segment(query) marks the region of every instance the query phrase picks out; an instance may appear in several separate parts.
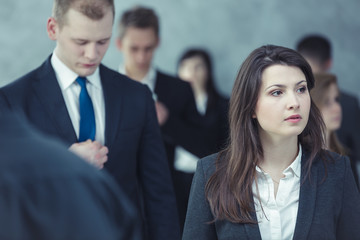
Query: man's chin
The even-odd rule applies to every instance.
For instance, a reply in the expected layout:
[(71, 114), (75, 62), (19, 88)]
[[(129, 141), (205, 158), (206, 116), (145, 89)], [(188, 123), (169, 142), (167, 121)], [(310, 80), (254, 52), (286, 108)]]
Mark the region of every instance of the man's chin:
[(93, 68), (89, 69), (80, 69), (77, 71), (76, 72), (79, 76), (83, 76), (86, 77), (92, 75), (96, 70), (96, 68)]
[(139, 65), (141, 66), (137, 66), (138, 71), (148, 71), (150, 67), (149, 65)]

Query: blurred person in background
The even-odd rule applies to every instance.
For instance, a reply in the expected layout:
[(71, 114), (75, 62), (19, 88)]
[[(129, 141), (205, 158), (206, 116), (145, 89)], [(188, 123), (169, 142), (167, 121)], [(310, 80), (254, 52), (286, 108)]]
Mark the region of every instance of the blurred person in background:
[[(341, 82), (337, 82), (340, 89), (340, 103), (342, 110), (342, 122), (337, 134), (340, 141), (348, 150), (348, 154), (352, 163), (353, 172), (357, 171), (356, 167), (360, 162), (360, 109), (357, 97), (341, 90)], [(308, 35), (299, 40), (296, 46), (296, 50), (308, 61), (314, 74), (328, 72), (331, 70), (333, 63), (331, 42), (327, 37), (317, 34), (311, 34), (313, 35)]]
[(79, 240), (96, 240), (100, 239), (113, 240), (140, 240), (141, 221), (137, 217), (138, 212), (134, 205), (111, 177), (104, 171), (100, 171), (67, 150), (66, 146), (58, 140), (40, 133), (27, 123), (24, 116), (14, 113), (1, 111), (0, 118), (0, 213), (0, 239), (13, 240), (62, 240), (66, 239)]
[(124, 62), (119, 65), (119, 72), (126, 75), (132, 79), (147, 85), (152, 92), (154, 100), (159, 124), (161, 128), (163, 137), (171, 166), (173, 165), (174, 153), (174, 149), (176, 145), (180, 145), (193, 153), (204, 156), (206, 155), (206, 149), (201, 148), (201, 143), (207, 139), (199, 131), (199, 120), (200, 116), (197, 112), (193, 93), (190, 84), (159, 70), (153, 63), (153, 57), (160, 43), (160, 29), (158, 16), (153, 9), (141, 6), (136, 6), (125, 11), (120, 18), (118, 25), (118, 35), (116, 39), (116, 47), (123, 55)]
[[(175, 172), (174, 164), (175, 152), (175, 147), (179, 146), (194, 155), (202, 157), (206, 156), (209, 152), (208, 147), (212, 139), (208, 135), (207, 129), (203, 127), (202, 117), (197, 111), (193, 92), (189, 83), (167, 74), (161, 71), (154, 65), (153, 61), (154, 55), (160, 43), (160, 29), (158, 16), (154, 10), (150, 8), (142, 6), (136, 6), (123, 12), (118, 23), (118, 35), (116, 39), (116, 46), (123, 56), (123, 62), (119, 67), (119, 72), (126, 75), (133, 80), (147, 85), (151, 91), (155, 104), (156, 112), (167, 154), (170, 169), (174, 182)], [(179, 214), (183, 214), (184, 210), (179, 210)], [(183, 221), (183, 217), (180, 217), (180, 221)]]
[[(208, 52), (204, 49), (192, 48), (184, 52), (181, 56), (178, 62), (178, 75), (180, 79), (190, 83), (195, 97), (195, 101), (198, 113), (203, 116), (201, 123), (202, 127), (206, 129), (208, 141), (206, 156), (219, 151), (225, 146), (228, 136), (228, 123), (227, 119), (228, 111), (228, 100), (221, 96), (216, 89), (213, 75), (211, 58)], [(187, 208), (187, 204), (193, 175), (195, 173), (197, 162), (201, 156), (190, 153), (180, 146), (177, 146), (175, 150), (175, 161), (174, 165), (175, 169), (174, 178), (175, 190), (177, 197), (180, 213), (180, 217), (181, 223), (184, 223)]]
[[(315, 80), (315, 86), (310, 93), (313, 100), (316, 105), (319, 109), (322, 115), (325, 125), (326, 129), (325, 134), (325, 143), (328, 149), (342, 155), (347, 155), (347, 152), (338, 139), (336, 131), (340, 128), (342, 120), (342, 111), (340, 103), (339, 104), (340, 94), (339, 89), (337, 83), (337, 79), (335, 75), (328, 73), (318, 73), (314, 74)], [(353, 171), (356, 182), (358, 183), (358, 176), (357, 171)], [(357, 168), (353, 165), (352, 168), (354, 170)], [(352, 164), (355, 161), (351, 161)]]

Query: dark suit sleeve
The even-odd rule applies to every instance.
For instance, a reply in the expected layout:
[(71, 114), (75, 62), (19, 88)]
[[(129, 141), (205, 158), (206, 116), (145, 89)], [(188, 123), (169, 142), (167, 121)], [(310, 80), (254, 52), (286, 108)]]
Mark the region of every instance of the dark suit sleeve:
[(191, 88), (189, 84), (182, 83), (184, 84), (178, 86), (181, 90), (181, 94), (180, 98), (184, 100), (184, 103), (181, 107), (180, 111), (176, 114), (170, 112), (169, 118), (166, 123), (161, 127), (165, 135), (164, 137), (175, 145), (179, 145), (184, 148), (188, 151), (199, 157), (204, 157), (209, 154), (208, 149), (209, 144), (207, 135), (210, 134), (207, 130), (203, 125), (204, 119), (197, 111), (196, 106), (195, 99)]
[(150, 235), (150, 239), (173, 239), (175, 240), (180, 238), (180, 234), (175, 196), (171, 179), (168, 165), (159, 127), (157, 121), (154, 105), (150, 92), (147, 88), (146, 97), (147, 105), (145, 126), (142, 133), (142, 137), (139, 148), (139, 157), (140, 161), (139, 166), (140, 178), (142, 185), (144, 197), (145, 212), (147, 221), (148, 231)]
[(206, 167), (204, 170), (203, 162), (204, 158), (198, 162), (197, 169), (194, 176), (191, 188), (188, 206), (187, 213), (183, 235), (183, 240), (208, 240), (217, 239), (214, 223), (210, 223), (214, 218), (212, 214), (207, 200), (205, 196), (205, 187), (207, 179), (205, 175), (206, 173)]
[(342, 201), (341, 210), (337, 227), (337, 239), (358, 239), (360, 236), (360, 226), (359, 228), (360, 220), (360, 194), (356, 186), (354, 178), (351, 169), (349, 159), (345, 158), (347, 159), (343, 159), (345, 163), (345, 171), (343, 185), (343, 191), (342, 195), (343, 195)]

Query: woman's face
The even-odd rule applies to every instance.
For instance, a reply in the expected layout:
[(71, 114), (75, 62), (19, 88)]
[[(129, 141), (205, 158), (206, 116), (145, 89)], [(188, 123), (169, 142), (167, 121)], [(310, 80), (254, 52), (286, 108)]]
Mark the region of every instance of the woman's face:
[(273, 138), (296, 137), (302, 132), (307, 124), (310, 110), (311, 103), (306, 78), (302, 71), (298, 67), (279, 65), (274, 65), (265, 69), (262, 75), (262, 81), (256, 106), (255, 113), (253, 117), (257, 119), (259, 124), (259, 132), (261, 137), (265, 136)]
[(184, 60), (180, 63), (178, 71), (178, 75), (180, 78), (193, 84), (201, 85), (201, 86), (205, 87), (208, 76), (208, 70), (204, 61), (200, 56), (193, 56), (195, 57), (188, 58)]
[(326, 92), (322, 103), (321, 104), (320, 110), (325, 124), (328, 131), (334, 131), (340, 128), (342, 117), (342, 110), (339, 101), (339, 91), (337, 85), (333, 82), (328, 88)]

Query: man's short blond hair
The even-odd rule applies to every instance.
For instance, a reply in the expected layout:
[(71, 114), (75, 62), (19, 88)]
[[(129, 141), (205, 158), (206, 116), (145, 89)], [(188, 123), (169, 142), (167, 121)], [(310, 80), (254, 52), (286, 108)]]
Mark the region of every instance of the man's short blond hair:
[(66, 23), (66, 14), (70, 8), (72, 8), (80, 12), (89, 18), (93, 20), (99, 20), (104, 17), (106, 8), (111, 8), (114, 16), (115, 14), (114, 0), (54, 0), (53, 11), (52, 15), (62, 28)]

